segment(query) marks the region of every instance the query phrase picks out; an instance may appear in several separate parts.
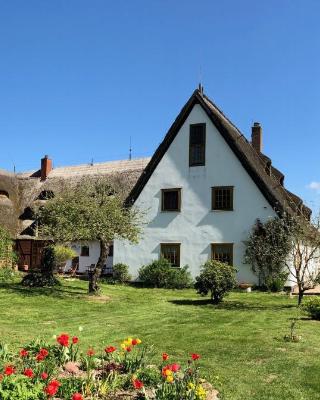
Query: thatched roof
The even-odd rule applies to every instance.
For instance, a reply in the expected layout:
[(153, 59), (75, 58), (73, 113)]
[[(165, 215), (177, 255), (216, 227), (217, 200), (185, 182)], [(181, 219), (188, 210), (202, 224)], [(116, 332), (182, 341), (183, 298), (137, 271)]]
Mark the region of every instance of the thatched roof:
[[(34, 212), (35, 208), (43, 203), (48, 196), (56, 194), (75, 184), (85, 177), (90, 177), (94, 179), (106, 178), (112, 183), (121, 188), (125, 197), (129, 194), (150, 159), (151, 158), (140, 158), (142, 159), (125, 160), (83, 165), (60, 167), (54, 168), (49, 174), (46, 180), (42, 181), (40, 178), (40, 171), (36, 170), (15, 174), (0, 170), (0, 224), (6, 227), (11, 233), (13, 237), (20, 238), (27, 238), (34, 237), (35, 224), (34, 223)], [(6, 192), (8, 195), (1, 195), (1, 191)]]

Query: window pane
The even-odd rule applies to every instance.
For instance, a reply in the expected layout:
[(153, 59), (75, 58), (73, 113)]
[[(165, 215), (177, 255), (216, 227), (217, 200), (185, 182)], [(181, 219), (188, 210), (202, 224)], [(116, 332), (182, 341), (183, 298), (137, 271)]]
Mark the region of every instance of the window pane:
[(166, 259), (170, 262), (172, 266), (179, 267), (180, 265), (180, 245), (178, 244), (161, 244), (161, 256)]
[(233, 263), (233, 245), (231, 244), (212, 244), (212, 259), (232, 265)]
[(206, 124), (196, 124), (194, 125), (190, 125), (190, 132), (189, 155), (189, 166), (196, 165), (205, 165), (205, 134)]
[(179, 211), (180, 209), (180, 191), (179, 189), (175, 189), (173, 190), (162, 190), (162, 211)]
[(232, 210), (233, 208), (233, 188), (231, 187), (216, 187), (212, 188), (212, 209), (215, 210)]
[(81, 254), (79, 255), (84, 256), (89, 256), (89, 246), (81, 246)]

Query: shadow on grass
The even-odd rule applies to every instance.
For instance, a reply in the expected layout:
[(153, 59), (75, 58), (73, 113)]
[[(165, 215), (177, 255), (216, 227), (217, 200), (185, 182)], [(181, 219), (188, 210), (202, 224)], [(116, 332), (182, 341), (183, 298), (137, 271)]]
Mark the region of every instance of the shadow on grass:
[[(69, 287), (67, 288), (63, 286), (47, 287), (26, 287), (18, 283), (13, 284), (11, 283), (0, 283), (0, 289), (5, 289), (7, 292), (19, 294), (23, 296), (29, 297), (38, 296), (44, 296), (60, 298), (79, 298), (83, 297), (87, 295), (87, 291), (82, 288), (80, 287)], [(78, 290), (82, 289), (82, 291)]]
[(295, 308), (296, 306), (292, 304), (266, 304), (248, 303), (236, 301), (224, 301), (217, 305), (212, 303), (210, 299), (205, 299), (183, 299), (169, 300), (170, 303), (175, 304), (181, 306), (204, 306), (211, 305), (213, 309), (234, 310), (277, 310)]

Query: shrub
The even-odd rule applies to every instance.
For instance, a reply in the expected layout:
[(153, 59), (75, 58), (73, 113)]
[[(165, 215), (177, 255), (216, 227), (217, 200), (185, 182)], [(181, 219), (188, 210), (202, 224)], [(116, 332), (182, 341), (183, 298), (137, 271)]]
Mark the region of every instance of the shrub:
[(13, 250), (13, 242), (8, 231), (2, 227), (0, 225), (0, 267), (6, 267), (4, 268), (10, 267), (14, 264), (13, 263), (17, 262), (17, 256), (15, 252)]
[(56, 245), (52, 246), (56, 263), (61, 264), (59, 263), (64, 263), (69, 260), (77, 256), (77, 254), (74, 250), (69, 247), (61, 245)]
[(125, 264), (120, 263), (113, 265), (113, 281), (116, 283), (123, 283), (127, 282), (131, 280), (131, 276), (129, 273), (129, 266)]
[(277, 275), (279, 276), (272, 277), (270, 276), (265, 279), (265, 285), (267, 290), (273, 292), (279, 292), (283, 290), (288, 278), (288, 273), (286, 272), (281, 272)]
[(205, 263), (201, 268), (201, 273), (196, 279), (195, 287), (198, 293), (202, 295), (207, 295), (210, 291), (210, 295), (213, 303), (216, 304), (220, 303), (225, 295), (236, 286), (236, 270), (233, 266), (214, 260), (210, 260)]
[(180, 268), (172, 267), (169, 261), (163, 258), (156, 260), (149, 264), (141, 267), (139, 271), (139, 280), (141, 280), (145, 286), (151, 287), (162, 288), (182, 289), (183, 288), (190, 287), (192, 284), (192, 279), (187, 266)]
[(52, 287), (60, 284), (59, 280), (52, 274), (47, 274), (36, 272), (32, 272), (23, 277), (22, 282), (21, 282), (23, 286), (34, 287)]
[(3, 267), (5, 268), (0, 268), (0, 283), (8, 283), (12, 282), (16, 280), (16, 278), (20, 277), (20, 274), (16, 271), (14, 269), (7, 267)]
[(316, 320), (320, 320), (320, 297), (313, 297), (305, 300), (304, 304), (301, 306), (304, 311), (306, 311), (311, 318)]

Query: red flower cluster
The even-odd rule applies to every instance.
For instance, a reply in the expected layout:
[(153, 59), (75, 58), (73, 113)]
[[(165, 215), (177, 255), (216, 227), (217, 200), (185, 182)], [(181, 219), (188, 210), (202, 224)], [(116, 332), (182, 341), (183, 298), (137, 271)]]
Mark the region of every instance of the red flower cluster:
[(143, 382), (138, 379), (134, 379), (132, 382), (135, 389), (140, 389), (144, 386)]
[(75, 336), (72, 338), (72, 343), (75, 344), (77, 344), (79, 342), (79, 338)]
[(72, 400), (84, 400), (82, 395), (79, 393), (75, 393), (74, 395), (73, 393)]
[(15, 371), (15, 367), (11, 366), (6, 366), (4, 370), (4, 374), (8, 376), (13, 374), (17, 371)]
[(200, 359), (201, 356), (200, 355), (196, 353), (192, 353), (191, 356), (192, 360), (195, 360), (193, 361)]
[(169, 359), (169, 355), (167, 353), (163, 353), (162, 356), (163, 361), (167, 361)]
[(168, 371), (176, 372), (180, 370), (180, 365), (176, 363), (172, 364), (169, 364), (162, 368), (162, 374), (165, 378), (168, 374), (165, 372)]
[(95, 354), (95, 350), (94, 352), (93, 348), (89, 348), (87, 351), (87, 355), (90, 357), (94, 355)]
[(29, 378), (32, 378), (34, 375), (33, 370), (30, 368), (28, 368), (24, 370), (23, 374)]
[(56, 380), (51, 380), (53, 381), (50, 381), (46, 387), (45, 386), (44, 392), (50, 397), (54, 396), (57, 392), (60, 386), (61, 386), (60, 382)]
[(41, 379), (46, 380), (48, 378), (48, 374), (46, 372), (42, 372), (41, 375)]
[(36, 356), (36, 361), (38, 362), (42, 361), (47, 357), (49, 353), (47, 349), (43, 348), (41, 348), (39, 352)]
[(64, 347), (68, 347), (69, 345), (69, 335), (67, 334), (62, 333), (61, 335), (57, 337), (57, 341), (60, 345)]
[(110, 347), (106, 347), (105, 350), (106, 353), (114, 353), (112, 352), (116, 351), (116, 347), (112, 346), (108, 346)]
[(27, 350), (23, 349), (21, 349), (19, 353), (20, 357), (23, 357), (21, 358), (27, 357), (29, 353), (28, 352)]

